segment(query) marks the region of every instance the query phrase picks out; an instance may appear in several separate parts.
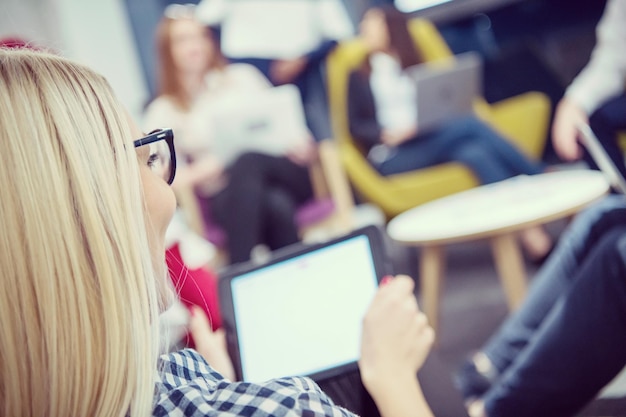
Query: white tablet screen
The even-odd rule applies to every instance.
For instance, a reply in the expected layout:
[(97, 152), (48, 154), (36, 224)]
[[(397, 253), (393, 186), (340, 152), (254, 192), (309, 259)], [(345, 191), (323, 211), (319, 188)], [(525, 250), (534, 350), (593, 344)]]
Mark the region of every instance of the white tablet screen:
[(376, 290), (378, 284), (368, 237), (361, 235), (338, 243), (237, 277), (231, 283), (232, 294), (242, 368), (244, 381), (260, 381), (283, 376), (308, 375), (358, 360), (362, 318)]

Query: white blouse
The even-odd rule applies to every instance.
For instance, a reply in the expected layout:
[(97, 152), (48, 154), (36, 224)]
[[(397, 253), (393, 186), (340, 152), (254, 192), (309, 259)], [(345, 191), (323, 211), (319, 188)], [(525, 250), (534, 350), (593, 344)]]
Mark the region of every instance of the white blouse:
[(381, 128), (391, 130), (402, 130), (409, 129), (415, 126), (417, 119), (417, 93), (415, 84), (402, 69), (398, 60), (388, 54), (378, 53), (371, 56), (370, 61), (371, 67), (370, 84), (376, 108), (376, 117)]
[(245, 64), (232, 64), (221, 70), (214, 70), (206, 75), (206, 88), (198, 94), (191, 104), (189, 110), (182, 110), (167, 96), (157, 97), (148, 107), (144, 115), (143, 128), (146, 132), (157, 128), (166, 127), (172, 128), (174, 132), (177, 154), (180, 163), (184, 164), (188, 158), (196, 159), (211, 152), (213, 139), (212, 134), (211, 119), (214, 103), (227, 94), (231, 97), (248, 95), (252, 92), (271, 87), (268, 81), (254, 66)]
[(626, 82), (626, 0), (609, 0), (606, 4), (604, 13), (596, 28), (597, 40), (589, 62), (567, 89), (566, 94), (582, 107), (588, 114), (592, 113), (606, 101), (610, 98), (623, 93)]

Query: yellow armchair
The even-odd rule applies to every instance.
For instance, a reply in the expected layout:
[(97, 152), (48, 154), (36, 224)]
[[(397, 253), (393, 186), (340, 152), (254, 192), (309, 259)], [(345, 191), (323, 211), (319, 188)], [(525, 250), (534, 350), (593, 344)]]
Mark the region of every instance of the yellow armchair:
[(626, 132), (620, 132), (618, 135), (618, 139), (620, 147), (625, 153), (626, 151)]
[[(379, 206), (389, 218), (420, 204), (480, 185), (471, 171), (460, 163), (448, 163), (410, 172), (385, 177), (380, 175), (369, 163), (351, 136), (348, 123), (347, 100), (349, 74), (360, 66), (366, 55), (365, 47), (357, 38), (342, 43), (328, 56), (327, 65), (330, 114), (334, 132), (343, 164), (349, 179), (358, 194), (366, 200)], [(475, 107), (476, 113), (513, 142), (532, 159), (539, 159), (544, 149), (550, 113), (550, 100), (542, 93), (530, 92), (490, 105), (482, 99), (477, 100)], [(416, 44), (422, 52), (427, 62), (452, 57), (452, 52), (432, 23), (422, 18), (410, 21), (409, 28)]]

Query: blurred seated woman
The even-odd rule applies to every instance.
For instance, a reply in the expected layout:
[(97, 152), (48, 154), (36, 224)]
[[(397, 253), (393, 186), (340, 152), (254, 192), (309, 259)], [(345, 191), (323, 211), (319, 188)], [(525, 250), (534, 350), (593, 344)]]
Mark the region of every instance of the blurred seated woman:
[[(0, 202), (0, 259), (1, 269), (0, 313), (0, 416), (109, 416), (304, 415), (353, 415), (335, 404), (310, 379), (293, 377), (256, 384), (229, 381), (193, 349), (160, 355), (163, 339), (158, 324), (159, 316), (174, 301), (165, 266), (165, 233), (177, 203), (169, 186), (175, 177), (173, 134), (169, 129), (144, 137), (131, 121), (103, 77), (81, 65), (43, 52), (0, 50), (0, 166), (0, 180), (7, 197)], [(429, 350), (434, 335), (417, 306), (410, 277), (396, 277), (378, 290), (364, 318), (360, 366), (363, 382), (375, 400), (383, 416), (432, 415), (422, 395), (416, 375)], [(195, 339), (209, 357), (218, 357), (207, 322), (191, 319), (191, 329), (208, 337)]]
[(297, 206), (312, 198), (313, 192), (307, 166), (315, 156), (315, 146), (310, 138), (294, 138), (294, 145), (288, 155), (280, 157), (257, 153), (245, 153), (228, 166), (212, 152), (213, 141), (210, 117), (214, 104), (225, 97), (249, 97), (272, 86), (254, 66), (243, 64), (227, 64), (208, 30), (194, 19), (194, 6), (174, 6), (175, 16), (167, 11), (159, 25), (157, 33), (157, 45), (159, 56), (159, 81), (158, 96), (147, 108), (143, 125), (148, 130), (164, 126), (172, 127), (178, 137), (179, 161), (179, 175), (174, 187), (193, 187), (199, 196), (208, 202), (207, 217), (222, 227), (225, 231), (230, 262), (235, 263), (248, 260), (252, 249), (259, 244), (265, 244), (274, 250), (299, 241), (294, 217)]
[[(529, 159), (511, 143), (475, 116), (462, 116), (451, 120), (436, 129), (422, 132), (417, 124), (417, 106), (415, 85), (403, 70), (423, 62), (420, 51), (416, 49), (408, 30), (406, 17), (391, 5), (368, 10), (360, 25), (360, 35), (369, 53), (361, 68), (350, 75), (348, 97), (349, 128), (353, 137), (368, 153), (369, 162), (383, 175), (391, 175), (454, 161), (462, 163), (472, 170), (482, 184), (488, 184), (523, 174), (530, 175), (542, 172), (542, 167)], [(540, 227), (526, 230), (522, 235), (522, 241), (531, 259), (542, 259), (553, 245), (550, 238)]]

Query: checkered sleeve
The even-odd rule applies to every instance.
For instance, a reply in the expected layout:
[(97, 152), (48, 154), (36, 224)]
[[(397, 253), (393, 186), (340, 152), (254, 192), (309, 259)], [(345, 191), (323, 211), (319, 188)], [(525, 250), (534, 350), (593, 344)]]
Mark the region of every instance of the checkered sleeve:
[(354, 416), (348, 411), (335, 405), (330, 398), (323, 393), (316, 383), (308, 378), (281, 378), (262, 383), (230, 382), (209, 366), (203, 358), (195, 351), (187, 349), (182, 351), (165, 355), (161, 359), (160, 375), (157, 382), (155, 404), (153, 417), (162, 417), (239, 416), (267, 417), (272, 416), (303, 416), (307, 417), (322, 416)]

